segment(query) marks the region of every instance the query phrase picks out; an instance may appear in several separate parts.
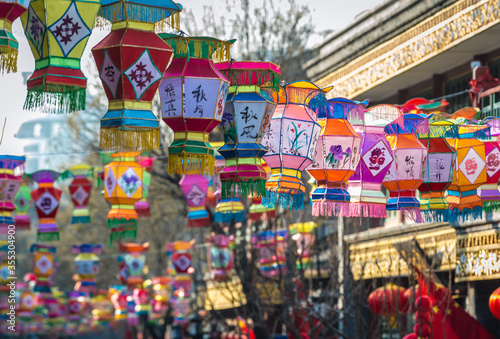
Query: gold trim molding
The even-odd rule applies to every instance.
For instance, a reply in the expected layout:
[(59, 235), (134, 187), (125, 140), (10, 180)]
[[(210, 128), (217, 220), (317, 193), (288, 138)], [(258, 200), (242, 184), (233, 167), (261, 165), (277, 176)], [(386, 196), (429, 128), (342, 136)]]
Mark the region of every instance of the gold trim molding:
[(355, 280), (368, 279), (409, 275), (411, 271), (406, 262), (401, 256), (393, 244), (408, 241), (414, 239), (420, 246), (433, 267), (434, 271), (444, 271), (454, 269), (456, 265), (455, 257), (456, 235), (453, 228), (430, 233), (423, 233), (415, 236), (411, 235), (399, 237), (392, 237), (387, 240), (379, 240), (349, 245), (350, 253), (351, 271)]
[(457, 248), (456, 281), (458, 282), (467, 281), (497, 279), (500, 278), (500, 230), (490, 230), (481, 232), (461, 235), (457, 235)]
[(500, 4), (498, 0), (462, 0), (442, 10), (419, 24), (396, 37), (366, 53), (337, 70), (315, 82), (322, 87), (333, 85), (335, 87), (326, 95), (330, 97), (342, 97), (353, 98), (382, 83), (408, 70), (474, 36), (499, 23), (500, 23)]

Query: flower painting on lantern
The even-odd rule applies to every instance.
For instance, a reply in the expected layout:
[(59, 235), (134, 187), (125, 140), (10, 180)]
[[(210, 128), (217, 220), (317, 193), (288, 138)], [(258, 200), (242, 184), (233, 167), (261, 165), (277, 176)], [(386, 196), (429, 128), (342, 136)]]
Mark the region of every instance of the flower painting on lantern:
[[(314, 125), (310, 123), (303, 122), (295, 120), (290, 120), (284, 119), (284, 123), (287, 124), (285, 131), (285, 140), (283, 146), (283, 152), (288, 154), (301, 156), (308, 157), (312, 157), (308, 152), (309, 150), (307, 147), (310, 142), (309, 139)], [(319, 133), (319, 129), (314, 129), (315, 134), (312, 140), (317, 140)], [(313, 150), (310, 153), (314, 152), (315, 147), (311, 147), (310, 150)]]
[(486, 164), (487, 174), (490, 178), (494, 176), (500, 169), (500, 151), (497, 147), (493, 147), (486, 157)]
[(141, 185), (142, 183), (140, 179), (132, 168), (128, 168), (126, 172), (119, 178), (117, 182), (119, 186), (125, 193), (129, 198), (132, 197), (137, 190)]
[(481, 173), (486, 165), (486, 163), (473, 148), (470, 148), (466, 156), (462, 160), (458, 167), (460, 171), (471, 184), (475, 183)]

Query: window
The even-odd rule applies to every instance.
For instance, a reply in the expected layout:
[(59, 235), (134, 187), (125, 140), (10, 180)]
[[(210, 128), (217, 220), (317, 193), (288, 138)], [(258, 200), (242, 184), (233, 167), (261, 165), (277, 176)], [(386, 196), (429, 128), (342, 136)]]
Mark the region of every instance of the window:
[(445, 90), (444, 95), (459, 94), (445, 99), (450, 103), (447, 113), (453, 113), (462, 108), (466, 107), (470, 107), (472, 104), (470, 98), (469, 93), (463, 91), (470, 89), (469, 83), (472, 77), (472, 73), (470, 72), (466, 74), (446, 82), (445, 83)]

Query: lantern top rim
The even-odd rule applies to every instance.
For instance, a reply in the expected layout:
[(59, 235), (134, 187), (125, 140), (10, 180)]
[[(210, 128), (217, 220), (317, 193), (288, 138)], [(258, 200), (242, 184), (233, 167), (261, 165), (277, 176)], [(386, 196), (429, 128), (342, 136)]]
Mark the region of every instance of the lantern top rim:
[(120, 242), (119, 244), (119, 248), (121, 252), (125, 252), (130, 253), (135, 252), (139, 252), (139, 253), (148, 251), (149, 249), (150, 243), (146, 242), (142, 244), (134, 243), (124, 243)]
[(53, 183), (60, 175), (60, 173), (52, 170), (39, 170), (33, 173), (27, 175), (38, 183)]
[(32, 253), (36, 251), (40, 251), (47, 252), (56, 253), (56, 247), (51, 245), (40, 244), (34, 243), (36, 244), (32, 244), (30, 248), (30, 252)]
[(230, 61), (218, 63), (217, 62), (216, 67), (220, 70), (243, 70), (241, 71), (250, 70), (267, 70), (272, 71), (278, 74), (281, 74), (281, 69), (279, 65), (275, 63), (266, 61), (245, 60), (239, 61), (231, 59)]
[(7, 169), (14, 169), (19, 166), (23, 164), (26, 160), (27, 159), (23, 156), (5, 155), (0, 155), (0, 168)]

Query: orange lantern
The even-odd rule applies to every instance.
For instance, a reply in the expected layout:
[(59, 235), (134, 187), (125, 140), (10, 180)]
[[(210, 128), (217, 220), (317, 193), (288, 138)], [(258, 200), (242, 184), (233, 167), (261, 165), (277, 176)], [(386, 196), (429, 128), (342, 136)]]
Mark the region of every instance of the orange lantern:
[(495, 317), (500, 320), (500, 287), (499, 287), (492, 293), (489, 299), (489, 306), (490, 310)]

